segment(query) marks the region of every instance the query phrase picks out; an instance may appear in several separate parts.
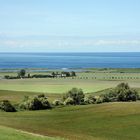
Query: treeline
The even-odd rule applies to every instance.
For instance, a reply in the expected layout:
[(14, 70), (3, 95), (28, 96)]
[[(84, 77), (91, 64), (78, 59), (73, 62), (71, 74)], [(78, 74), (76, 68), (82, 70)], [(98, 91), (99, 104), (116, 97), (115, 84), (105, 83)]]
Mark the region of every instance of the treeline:
[(9, 101), (5, 100), (0, 102), (0, 109), (7, 112), (14, 112), (18, 110), (38, 110), (47, 109), (51, 109), (57, 106), (61, 106), (76, 105), (81, 105), (94, 104), (98, 104), (110, 102), (130, 102), (140, 100), (140, 97), (137, 91), (129, 87), (130, 86), (126, 83), (122, 83), (118, 85), (115, 88), (110, 90), (105, 93), (98, 96), (91, 95), (87, 96), (86, 93), (85, 95), (82, 89), (74, 88), (70, 90), (65, 94), (64, 94), (62, 99), (57, 99), (55, 100), (51, 103), (49, 102), (47, 97), (43, 94), (38, 95), (33, 97), (25, 96), (22, 102), (15, 108)]
[(15, 79), (30, 78), (55, 78), (62, 77), (60, 78), (65, 77), (75, 77), (76, 75), (77, 74), (73, 71), (69, 72), (61, 71), (63, 72), (53, 72), (50, 74), (45, 75), (47, 74), (36, 74), (32, 75), (29, 73), (27, 74), (26, 70), (23, 69), (21, 70), (17, 73), (17, 76), (13, 76), (7, 75), (4, 76), (5, 79)]

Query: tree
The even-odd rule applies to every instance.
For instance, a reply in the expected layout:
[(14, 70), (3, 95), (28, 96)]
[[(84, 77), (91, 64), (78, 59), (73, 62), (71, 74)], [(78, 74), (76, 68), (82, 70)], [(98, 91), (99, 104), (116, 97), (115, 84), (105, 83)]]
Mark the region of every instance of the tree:
[(138, 92), (131, 88), (129, 86), (127, 83), (120, 83), (116, 88), (111, 90), (106, 94), (100, 95), (101, 98), (102, 96), (103, 102), (109, 102), (120, 101), (124, 101), (122, 102), (127, 101), (135, 101), (139, 99), (139, 95)]
[(72, 78), (73, 77), (77, 76), (76, 75), (76, 74), (73, 70), (71, 73)]
[(122, 83), (118, 84), (116, 88), (119, 89), (130, 89), (129, 85), (127, 84), (129, 83)]
[(31, 76), (29, 72), (28, 74), (28, 78), (31, 78)]
[(53, 73), (51, 74), (53, 77), (53, 79), (56, 75), (55, 72), (51, 72)]
[(19, 107), (22, 109), (29, 110), (37, 110), (46, 109), (50, 109), (51, 108), (51, 104), (49, 102), (47, 98), (44, 94), (40, 94), (40, 95), (33, 97), (34, 98), (25, 97), (23, 101), (20, 105)]
[(18, 74), (19, 77), (23, 78), (25, 76), (26, 72), (26, 70), (25, 69), (21, 69)]
[(68, 97), (69, 98), (73, 99), (73, 101), (75, 105), (79, 105), (83, 103), (84, 102), (84, 98), (85, 96), (82, 90), (83, 89), (73, 88), (69, 91), (68, 91), (64, 97), (65, 101)]
[(3, 100), (0, 104), (0, 109), (6, 112), (16, 112), (16, 110), (14, 106), (7, 100)]

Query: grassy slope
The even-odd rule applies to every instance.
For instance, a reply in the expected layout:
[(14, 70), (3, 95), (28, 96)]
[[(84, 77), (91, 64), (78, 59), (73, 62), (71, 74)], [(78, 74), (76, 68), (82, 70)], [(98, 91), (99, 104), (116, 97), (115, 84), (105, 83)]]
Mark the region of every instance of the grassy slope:
[(114, 86), (118, 83), (120, 82), (116, 81), (113, 82), (111, 81), (106, 82), (106, 81), (88, 80), (80, 79), (24, 79), (20, 80), (0, 80), (0, 89), (2, 90), (6, 90), (23, 91), (39, 92), (46, 93), (63, 93), (70, 89), (74, 87), (82, 88), (85, 92), (89, 92), (102, 90), (107, 88), (110, 87)]
[(63, 108), (59, 108), (48, 111), (29, 111), (13, 113), (8, 113), (0, 112), (0, 125), (8, 126), (14, 128), (36, 133), (44, 135), (57, 136), (68, 138), (72, 140), (91, 140), (89, 139), (96, 140), (119, 140), (133, 140), (131, 139), (139, 140), (140, 136), (139, 129), (140, 131), (140, 120), (139, 122), (140, 116), (140, 102), (136, 102), (132, 103), (114, 103), (94, 105), (80, 106), (72, 106)]
[(25, 132), (19, 131), (18, 129), (18, 131), (14, 129), (2, 126), (0, 126), (0, 139), (3, 140), (28, 140), (26, 139), (31, 140), (62, 140), (60, 138), (56, 138), (44, 137), (38, 136), (33, 134), (29, 134)]
[[(38, 92), (47, 93), (63, 93), (74, 87), (82, 88), (84, 91), (85, 92), (95, 92), (116, 86), (118, 83), (123, 82), (118, 80), (114, 81), (101, 80), (83, 79), (71, 79), (67, 78), (65, 79), (29, 79), (11, 80), (0, 80), (0, 90), (5, 90), (22, 91)], [(127, 80), (124, 82), (129, 82), (130, 86), (135, 87), (139, 87), (139, 85), (140, 81), (137, 81)]]
[[(0, 100), (8, 100), (12, 102), (13, 103), (20, 103), (24, 98), (24, 96), (33, 96), (41, 94), (36, 92), (31, 92), (17, 91), (12, 91), (0, 90)], [(63, 97), (59, 94), (46, 94), (46, 96), (47, 96), (49, 101), (52, 101), (56, 99), (62, 98)]]

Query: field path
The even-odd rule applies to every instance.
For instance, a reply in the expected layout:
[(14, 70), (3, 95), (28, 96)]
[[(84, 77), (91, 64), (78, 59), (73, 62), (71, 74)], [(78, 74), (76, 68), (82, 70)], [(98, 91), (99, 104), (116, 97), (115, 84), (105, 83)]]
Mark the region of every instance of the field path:
[(22, 130), (9, 127), (0, 125), (1, 128), (11, 129), (18, 133), (32, 136), (42, 138), (42, 140), (66, 140), (66, 139), (55, 137), (47, 136), (39, 134), (26, 131), (24, 131)]

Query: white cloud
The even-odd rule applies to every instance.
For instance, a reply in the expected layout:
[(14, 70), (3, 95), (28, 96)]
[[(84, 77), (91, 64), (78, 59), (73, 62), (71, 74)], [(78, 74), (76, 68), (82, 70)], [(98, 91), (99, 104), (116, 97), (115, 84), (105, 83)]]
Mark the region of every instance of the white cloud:
[(10, 39), (6, 40), (0, 40), (0, 46), (6, 46), (6, 47), (18, 49), (19, 48), (33, 48), (35, 49), (41, 47), (46, 49), (46, 48), (50, 49), (51, 48), (57, 49), (76, 48), (80, 49), (88, 47), (92, 47), (91, 48), (99, 46), (101, 48), (105, 46), (117, 46), (119, 49), (119, 47), (130, 46), (140, 46), (140, 40), (121, 40), (113, 39), (115, 40), (101, 39), (73, 39), (68, 39), (64, 38), (66, 39), (53, 39), (35, 40), (31, 40), (27, 39), (23, 40)]

